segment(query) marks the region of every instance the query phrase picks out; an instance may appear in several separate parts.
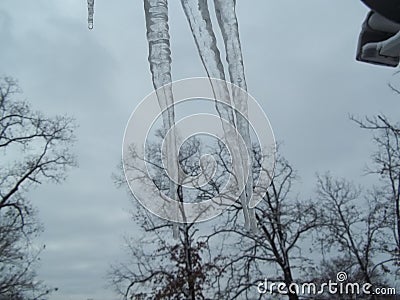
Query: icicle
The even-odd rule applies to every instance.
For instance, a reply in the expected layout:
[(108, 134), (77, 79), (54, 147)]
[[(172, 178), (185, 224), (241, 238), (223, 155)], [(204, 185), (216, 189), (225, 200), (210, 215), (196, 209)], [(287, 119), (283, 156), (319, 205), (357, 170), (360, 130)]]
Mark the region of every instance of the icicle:
[[(170, 50), (168, 18), (168, 0), (144, 0), (144, 5), (147, 33), (147, 37), (149, 45), (149, 60), (153, 83), (154, 88), (157, 90), (157, 95), (162, 114), (164, 129), (166, 133), (174, 124), (174, 116), (173, 97), (171, 83), (171, 54)], [(167, 152), (171, 154), (167, 160), (167, 167), (169, 171), (173, 172), (172, 176), (178, 172), (178, 162), (176, 144), (173, 138), (166, 146)], [(176, 184), (171, 179), (169, 189), (169, 197), (177, 201), (178, 197)], [(178, 238), (179, 228), (177, 224), (173, 224), (173, 232), (174, 238)]]
[[(236, 4), (236, 0), (214, 0), (217, 18), (224, 42), (226, 53), (226, 58), (229, 67), (230, 81), (244, 90), (247, 91), (247, 86), (245, 76), (243, 60), (237, 20), (235, 8)], [(248, 108), (247, 107), (247, 99), (243, 99), (234, 94), (233, 97), (233, 102), (236, 109), (244, 114), (242, 115), (236, 111), (236, 119), (238, 131), (245, 141), (247, 149), (250, 151), (252, 146), (248, 121), (246, 120)], [(246, 183), (246, 204), (248, 207), (250, 198), (252, 194), (253, 186), (253, 176), (252, 172), (249, 172), (249, 177)], [(250, 222), (250, 226), (252, 230), (256, 230), (256, 221), (254, 208), (249, 208)], [(249, 151), (249, 157), (251, 155)]]
[[(207, 3), (207, 0), (181, 0), (182, 5), (189, 23), (200, 57), (209, 77), (225, 80), (225, 75), (214, 33), (212, 26)], [(216, 98), (227, 103), (229, 105), (222, 105), (216, 102), (216, 108), (221, 118), (229, 121), (235, 127), (235, 123), (232, 109), (230, 108), (232, 104), (230, 98), (229, 93), (226, 86), (221, 85), (213, 86)], [(227, 139), (230, 149), (236, 152), (236, 157), (240, 157), (240, 151), (236, 148), (237, 143), (235, 142), (236, 136), (236, 132), (230, 127), (225, 126), (223, 121), (224, 133)], [(255, 223), (249, 215), (248, 203), (246, 193), (242, 193), (240, 199), (242, 204), (244, 215), (246, 228), (255, 227)], [(238, 178), (243, 178), (242, 169), (235, 164), (236, 168), (235, 173), (238, 174)], [(250, 184), (252, 189), (252, 181)]]
[(94, 11), (94, 0), (87, 0), (88, 8), (88, 27), (91, 31), (93, 29), (93, 25)]

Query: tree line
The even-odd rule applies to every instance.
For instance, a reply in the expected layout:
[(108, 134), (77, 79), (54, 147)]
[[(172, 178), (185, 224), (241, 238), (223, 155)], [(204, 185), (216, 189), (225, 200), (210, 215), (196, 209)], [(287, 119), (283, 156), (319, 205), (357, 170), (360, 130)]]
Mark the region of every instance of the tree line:
[[(330, 280), (336, 281), (340, 273), (345, 273), (347, 282), (366, 284), (393, 293), (392, 286), (400, 276), (400, 197), (400, 124), (391, 122), (385, 115), (363, 118), (350, 118), (357, 126), (372, 133), (375, 147), (367, 173), (375, 179), (375, 186), (361, 186), (346, 178), (337, 178), (329, 172), (317, 175), (314, 194), (306, 199), (294, 187), (299, 178), (293, 166), (286, 160), (278, 149), (275, 169), (271, 186), (265, 187), (265, 196), (256, 209), (257, 231), (248, 230), (243, 226), (241, 202), (237, 200), (219, 217), (205, 224), (180, 224), (179, 229), (179, 239), (173, 239), (171, 235), (171, 223), (154, 216), (145, 209), (132, 197), (134, 210), (133, 218), (137, 226), (131, 230), (139, 233), (125, 239), (129, 260), (112, 265), (108, 275), (110, 284), (123, 299), (262, 299), (267, 294), (277, 299), (355, 299), (394, 299), (394, 295), (374, 295), (362, 292), (358, 295), (330, 294), (328, 290), (318, 295), (305, 295), (294, 289), (286, 291), (286, 295), (282, 296), (276, 291), (262, 285), (262, 294), (257, 288), (267, 276), (270, 283), (282, 282), (287, 287), (294, 284), (311, 283), (321, 284)], [(216, 142), (211, 153), (217, 164), (217, 170), (208, 184), (191, 191), (179, 187), (179, 202), (201, 201), (212, 198), (221, 192), (225, 180), (232, 171), (227, 150), (220, 142)], [(203, 171), (200, 162), (203, 149), (201, 140), (191, 136), (180, 149), (179, 162), (186, 176), (196, 176)], [(169, 179), (163, 168), (160, 155), (161, 142), (151, 142), (146, 159), (151, 166), (153, 179), (160, 191), (168, 194)], [(253, 161), (252, 172), (256, 180), (264, 154), (255, 144), (251, 150)], [(135, 167), (136, 153), (132, 152), (131, 161), (125, 161), (125, 168)], [(116, 182), (122, 186), (127, 186), (123, 176), (116, 176)], [(158, 132), (158, 138), (162, 141), (162, 133)]]

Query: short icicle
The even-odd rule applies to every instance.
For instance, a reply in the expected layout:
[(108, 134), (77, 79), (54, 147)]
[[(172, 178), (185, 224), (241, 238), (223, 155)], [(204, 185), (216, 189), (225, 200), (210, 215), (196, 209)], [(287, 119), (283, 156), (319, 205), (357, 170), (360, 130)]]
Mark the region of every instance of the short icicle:
[(87, 0), (88, 8), (88, 27), (91, 31), (93, 29), (94, 19), (94, 0)]

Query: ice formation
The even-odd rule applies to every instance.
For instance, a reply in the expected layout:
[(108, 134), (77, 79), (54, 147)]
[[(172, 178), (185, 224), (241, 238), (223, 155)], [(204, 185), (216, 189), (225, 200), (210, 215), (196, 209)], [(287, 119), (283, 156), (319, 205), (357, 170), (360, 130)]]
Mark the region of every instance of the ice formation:
[[(144, 5), (147, 34), (147, 38), (149, 45), (149, 54), (148, 58), (152, 75), (153, 85), (156, 90), (160, 108), (162, 112), (163, 126), (166, 133), (170, 128), (174, 126), (174, 115), (173, 98), (171, 82), (171, 60), (170, 41), (168, 21), (168, 0), (144, 0)], [(173, 178), (177, 178), (178, 170), (178, 159), (177, 146), (174, 138), (168, 140), (168, 144), (166, 146), (166, 150), (168, 155), (167, 164), (167, 168)], [(170, 198), (178, 201), (177, 187), (173, 180), (170, 180), (169, 193)], [(179, 229), (177, 224), (173, 224), (174, 237), (177, 238)], [(179, 209), (177, 206), (177, 213), (179, 213)]]
[[(182, 5), (187, 18), (202, 62), (209, 77), (224, 80), (226, 79), (223, 65), (222, 63), (210, 17), (207, 0), (181, 0)], [(238, 30), (238, 24), (235, 9), (235, 0), (215, 0), (214, 4), (218, 21), (224, 40), (226, 52), (226, 57), (229, 68), (230, 81), (241, 88), (247, 90), (239, 35)], [(221, 84), (214, 88), (216, 98), (226, 102), (228, 106), (220, 105), (216, 105), (217, 110), (221, 118), (228, 120), (236, 127), (239, 133), (245, 141), (247, 149), (251, 150), (251, 143), (249, 127), (246, 117), (236, 112), (239, 111), (247, 113), (247, 101), (236, 95), (230, 96), (227, 90)], [(238, 177), (246, 180), (246, 185), (245, 192), (241, 196), (241, 201), (243, 209), (246, 227), (256, 231), (256, 222), (254, 209), (249, 207), (249, 200), (252, 193), (253, 185), (253, 179), (251, 171), (247, 179), (241, 172), (242, 168), (238, 167), (235, 171)], [(237, 134), (224, 125), (225, 134), (227, 138), (228, 146), (239, 155), (250, 155), (250, 153), (240, 153), (236, 146), (235, 138)], [(233, 106), (237, 109), (234, 117), (234, 113), (230, 106)]]
[(88, 8), (88, 27), (90, 30), (93, 29), (94, 7), (94, 0), (87, 0)]
[[(147, 34), (149, 46), (149, 62), (152, 75), (153, 85), (156, 90), (160, 107), (162, 111), (163, 125), (166, 133), (174, 124), (174, 105), (171, 83), (171, 60), (170, 41), (168, 21), (168, 0), (144, 0)], [(215, 79), (227, 80), (211, 21), (207, 0), (180, 0), (190, 26), (200, 57), (208, 76)], [(247, 90), (238, 26), (235, 8), (236, 0), (214, 0), (214, 5), (218, 22), (223, 38), (225, 46), (226, 58), (229, 68), (229, 77), (231, 82), (241, 88)], [(235, 95), (230, 95), (227, 87), (223, 83), (213, 86), (216, 98), (226, 103), (226, 106), (216, 102), (216, 108), (221, 119), (228, 120), (232, 126), (223, 125), (228, 145), (236, 158), (250, 154), (247, 150), (244, 154), (237, 146), (237, 134), (234, 127), (244, 140), (248, 150), (252, 148), (248, 121), (246, 120), (247, 114), (247, 101)], [(244, 168), (237, 164), (233, 165), (238, 178), (246, 181), (245, 191), (241, 196), (246, 228), (256, 229), (256, 222), (254, 209), (249, 207), (249, 200), (251, 196), (253, 187), (253, 179), (251, 171), (247, 179), (242, 172)], [(167, 145), (168, 158), (167, 167), (169, 171), (178, 174), (178, 164), (176, 144), (172, 138)], [(176, 184), (171, 179), (169, 190), (169, 197), (176, 200), (178, 199)], [(174, 223), (174, 237), (178, 236), (178, 226)], [(243, 116), (236, 111), (244, 112)], [(233, 110), (232, 107), (236, 107), (237, 111)]]

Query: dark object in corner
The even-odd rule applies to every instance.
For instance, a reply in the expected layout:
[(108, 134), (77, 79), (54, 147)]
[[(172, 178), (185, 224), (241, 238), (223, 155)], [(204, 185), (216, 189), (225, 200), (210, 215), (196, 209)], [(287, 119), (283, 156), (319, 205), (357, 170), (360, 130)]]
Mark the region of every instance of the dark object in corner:
[(362, 2), (374, 11), (378, 13), (387, 19), (397, 23), (400, 23), (400, 0), (361, 0)]
[[(362, 28), (358, 42), (356, 60), (363, 62), (386, 66), (395, 67), (399, 64), (400, 56), (400, 48), (397, 52), (395, 47), (393, 53), (392, 48), (389, 54), (383, 48), (386, 46), (383, 42), (395, 36), (400, 30), (400, 24), (393, 21), (373, 11), (371, 11), (367, 16), (362, 26)], [(362, 2), (377, 2), (381, 1), (367, 1)], [(392, 1), (382, 1), (383, 3), (390, 2)], [(400, 9), (398, 19), (400, 20)]]

